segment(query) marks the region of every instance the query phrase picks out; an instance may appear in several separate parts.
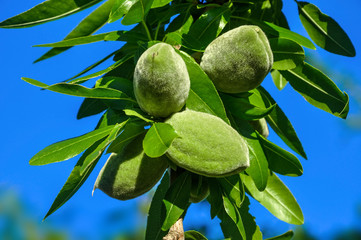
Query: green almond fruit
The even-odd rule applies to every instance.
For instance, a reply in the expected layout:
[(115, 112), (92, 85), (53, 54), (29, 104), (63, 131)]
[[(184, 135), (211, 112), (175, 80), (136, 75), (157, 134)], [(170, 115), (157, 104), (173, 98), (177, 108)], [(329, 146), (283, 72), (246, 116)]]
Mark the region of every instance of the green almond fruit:
[(264, 32), (258, 26), (248, 25), (244, 25), (231, 30), (225, 33), (210, 43), (205, 50), (201, 62), (200, 66), (207, 74), (213, 82), (215, 86), (219, 91), (227, 93), (235, 93), (246, 92), (255, 88), (260, 85), (273, 66), (273, 54), (268, 40)]
[(207, 198), (210, 192), (209, 188), (209, 184), (206, 178), (206, 177), (194, 174), (192, 174), (192, 182), (189, 201), (193, 203), (197, 203), (202, 201), (206, 198)]
[(251, 121), (249, 122), (255, 130), (257, 130), (263, 137), (268, 138), (269, 134), (269, 129), (266, 121), (265, 118), (262, 118), (257, 120)]
[(172, 114), (181, 110), (187, 100), (190, 88), (190, 81), (186, 65), (181, 57), (177, 54), (175, 50), (171, 45), (164, 43), (158, 43), (149, 48), (142, 54), (137, 63), (135, 68), (133, 86), (136, 99), (141, 109), (154, 117), (167, 117)]
[(221, 119), (213, 115), (205, 113), (188, 110), (174, 114), (165, 122), (172, 125), (179, 137), (174, 139), (167, 152), (169, 159), (179, 166), (189, 171), (200, 175), (212, 177), (220, 177), (232, 175), (241, 172), (249, 166), (249, 155), (247, 143), (239, 133)]
[(94, 189), (98, 188), (111, 197), (121, 200), (128, 200), (139, 196), (149, 191), (160, 179), (168, 166), (168, 161), (166, 155), (158, 158), (150, 158), (145, 154), (142, 146), (142, 142), (145, 135), (143, 134), (131, 141), (120, 153), (112, 153), (101, 170), (94, 185)]

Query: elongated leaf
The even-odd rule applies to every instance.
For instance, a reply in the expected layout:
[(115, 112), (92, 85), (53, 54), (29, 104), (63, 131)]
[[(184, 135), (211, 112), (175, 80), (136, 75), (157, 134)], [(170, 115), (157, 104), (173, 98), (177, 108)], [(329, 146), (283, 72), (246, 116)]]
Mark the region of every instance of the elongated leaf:
[(53, 85), (49, 85), (45, 84), (33, 79), (27, 78), (23, 78), (21, 79), (35, 86), (52, 91), (60, 93), (74, 96), (91, 98), (106, 99), (114, 99), (135, 102), (134, 100), (130, 98), (125, 94), (118, 90), (113, 89), (109, 88), (87, 88), (81, 85), (65, 83), (58, 83)]
[(110, 13), (108, 22), (111, 23), (116, 21), (120, 19), (128, 12), (132, 5), (136, 4), (136, 0), (116, 0), (112, 8), (111, 13)]
[(276, 37), (283, 38), (285, 38), (296, 42), (301, 45), (311, 49), (316, 50), (316, 48), (312, 42), (310, 40), (303, 36), (297, 33), (285, 28), (281, 27), (269, 22), (264, 21), (260, 21), (256, 19), (253, 19), (241, 17), (232, 16), (232, 18), (234, 18), (244, 20), (252, 23), (259, 26), (260, 27), (267, 33)]
[(102, 75), (110, 72), (121, 66), (121, 65), (125, 63), (130, 59), (134, 57), (131, 55), (126, 55), (107, 68), (103, 70), (90, 74), (86, 76), (74, 79), (69, 83), (73, 83), (80, 83), (78, 84), (85, 82), (90, 79), (98, 77)]
[(115, 124), (121, 123), (127, 121), (127, 126), (130, 121), (129, 117), (124, 114), (120, 113), (109, 108), (101, 117), (99, 120), (97, 125), (96, 128), (97, 129), (105, 127), (112, 125), (117, 125)]
[(317, 107), (338, 117), (345, 119), (347, 116), (349, 109), (349, 99), (346, 93), (345, 94), (339, 89), (335, 83), (319, 70), (306, 63), (305, 64), (294, 69), (280, 72), (290, 83), (292, 87), (304, 97), (308, 102)]
[(228, 22), (230, 18), (231, 13), (230, 8), (222, 6), (222, 7), (211, 8), (199, 17), (197, 21), (192, 25), (188, 33), (185, 37), (191, 37), (201, 44), (201, 49), (205, 49), (207, 45), (213, 41), (222, 31)]
[(351, 41), (345, 32), (336, 21), (327, 15), (323, 13), (314, 5), (307, 2), (300, 2), (296, 1), (298, 5), (299, 16), (303, 25), (311, 38), (317, 45), (330, 52), (341, 55), (352, 57), (356, 55), (355, 49)]
[(244, 240), (263, 240), (262, 235), (262, 233), (257, 225), (254, 217), (250, 214), (249, 209), (250, 202), (248, 197), (246, 196), (244, 201), (239, 209), (240, 214), (243, 222), (246, 234), (246, 239)]
[(186, 210), (189, 206), (189, 201), (191, 185), (191, 176), (189, 172), (185, 172), (178, 176), (177, 178), (168, 190), (164, 199), (163, 198), (163, 202), (165, 206), (166, 212), (162, 228), (163, 231), (167, 231), (181, 216)]
[[(102, 41), (104, 41), (106, 36), (114, 32), (103, 33), (95, 35), (87, 36), (80, 37), (76, 38), (67, 39), (59, 42), (53, 43), (43, 44), (37, 45), (32, 46), (34, 47), (71, 47), (73, 46), (87, 44)], [(115, 34), (118, 31), (114, 31)]]
[[(102, 27), (106, 22), (108, 18), (109, 13), (114, 0), (108, 0), (96, 9), (80, 22), (64, 39), (64, 40), (68, 39), (77, 38), (90, 35), (92, 34)], [(50, 58), (59, 54), (69, 49), (71, 47), (65, 47), (63, 48), (54, 48), (50, 50), (43, 55), (41, 57), (34, 61), (34, 63)]]
[(222, 190), (220, 186), (218, 181), (215, 179), (210, 178), (208, 179), (209, 185), (210, 193), (207, 199), (207, 200), (210, 204), (210, 209), (211, 217), (212, 219), (219, 215), (223, 208), (224, 208), (223, 205)]
[(107, 107), (100, 99), (86, 98), (82, 103), (78, 111), (77, 115), (77, 119), (81, 119), (86, 117), (98, 114), (106, 110), (107, 108)]
[(190, 230), (185, 232), (185, 240), (207, 240), (207, 238), (202, 234), (198, 232), (193, 230)]
[(65, 0), (61, 1), (55, 0), (48, 0), (32, 8), (25, 12), (4, 21), (0, 23), (0, 27), (5, 28), (16, 28), (29, 27), (61, 18), (80, 11), (85, 9), (101, 1), (102, 0)]
[(162, 240), (163, 236), (165, 236), (167, 232), (161, 230), (162, 225), (164, 220), (164, 212), (162, 211), (164, 206), (163, 203), (163, 198), (164, 200), (166, 194), (169, 187), (169, 182), (170, 182), (168, 173), (166, 173), (160, 183), (153, 197), (148, 213), (146, 232), (145, 236), (145, 240)]
[(170, 0), (154, 0), (152, 4), (151, 8), (157, 8), (162, 7), (166, 5), (172, 1)]
[(269, 39), (271, 47), (273, 53), (274, 61), (272, 68), (274, 69), (281, 70), (286, 70), (295, 68), (298, 65), (303, 64), (305, 57), (303, 48), (300, 45), (293, 41), (288, 39), (278, 38), (271, 38), (273, 39)]
[(172, 21), (166, 31), (167, 32), (165, 42), (170, 44), (173, 45), (182, 44), (182, 35), (187, 34), (193, 22), (193, 18), (188, 11), (187, 13), (181, 14)]
[(275, 85), (278, 89), (279, 90), (283, 90), (286, 85), (287, 85), (288, 81), (282, 76), (278, 70), (274, 69), (270, 71), (272, 72), (271, 73), (272, 79)]
[(303, 215), (300, 207), (290, 191), (276, 175), (277, 174), (273, 174), (269, 176), (267, 186), (265, 190), (261, 192), (257, 189), (252, 180), (248, 175), (241, 174), (242, 179), (248, 191), (254, 199), (261, 203), (266, 209), (270, 211), (273, 215), (281, 220), (291, 224), (301, 225), (304, 221)]
[(121, 21), (123, 25), (131, 25), (140, 22), (145, 19), (145, 17), (149, 11), (153, 3), (153, 0), (139, 0), (133, 4), (130, 8), (128, 12)]
[(118, 52), (118, 51), (119, 50), (115, 51), (98, 61), (91, 65), (86, 68), (79, 73), (72, 77), (64, 81), (66, 81), (67, 82), (72, 80), (90, 71), (113, 56)]
[(225, 237), (231, 237), (231, 239), (246, 239), (246, 231), (243, 224), (242, 219), (237, 207), (230, 201), (227, 197), (223, 196), (224, 211), (221, 216), (219, 216), (222, 222), (221, 221), (221, 226), (224, 233)]
[(250, 175), (253, 180), (259, 191), (263, 191), (266, 188), (269, 174), (268, 165), (267, 159), (265, 155), (259, 139), (255, 131), (250, 124), (246, 121), (236, 118), (230, 117), (231, 122), (233, 127), (242, 135), (247, 142), (249, 151), (250, 162), (250, 166), (245, 171)]
[(123, 109), (123, 110), (127, 116), (132, 116), (140, 119), (144, 121), (149, 123), (153, 123), (154, 121), (148, 118), (149, 117), (145, 115), (140, 109), (135, 108), (133, 109)]
[(125, 145), (138, 136), (146, 131), (144, 128), (144, 123), (142, 122), (130, 122), (125, 126), (124, 130), (110, 145), (107, 150), (107, 154), (113, 152), (117, 153), (121, 151)]
[[(291, 123), (281, 108), (277, 105), (274, 110), (265, 118), (269, 124), (276, 133), (290, 148), (303, 157), (307, 159), (306, 153), (305, 153), (302, 145)], [(275, 103), (275, 100), (271, 96), (264, 88), (260, 87), (253, 91), (256, 94), (260, 94), (264, 100), (266, 104), (270, 105)]]
[(32, 157), (29, 163), (32, 165), (43, 165), (62, 161), (67, 160), (79, 154), (89, 147), (97, 141), (102, 138), (106, 136), (110, 133), (114, 126), (110, 126), (101, 129), (95, 130), (89, 133), (80, 136), (55, 143), (45, 148)]
[(226, 195), (229, 199), (231, 201), (239, 208), (241, 205), (245, 197), (244, 186), (238, 174), (237, 174), (224, 178), (222, 178), (218, 179), (219, 182), (222, 187), (222, 188)]
[(154, 123), (153, 125), (148, 131), (143, 141), (143, 147), (145, 154), (149, 156), (150, 157), (154, 158), (162, 156), (167, 151), (174, 139), (178, 137), (178, 135), (170, 124), (164, 123)]
[(278, 236), (277, 236), (270, 238), (265, 239), (267, 240), (291, 240), (293, 238), (294, 234), (292, 230), (288, 231), (285, 233)]
[(81, 167), (80, 172), (81, 175), (85, 174), (87, 171), (87, 170), (95, 160), (99, 157), (100, 157), (100, 154), (104, 152), (105, 148), (116, 138), (120, 130), (121, 131), (122, 130), (128, 121), (128, 119), (123, 122), (115, 125), (107, 137), (98, 145), (96, 149), (85, 158)]
[(70, 199), (78, 190), (86, 180), (92, 171), (99, 160), (102, 154), (99, 155), (91, 164), (83, 175), (80, 174), (80, 168), (82, 167), (84, 160), (89, 154), (93, 152), (102, 141), (104, 139), (101, 139), (96, 142), (89, 148), (87, 149), (78, 161), (71, 173), (66, 182), (58, 194), (50, 208), (44, 218), (44, 220), (58, 209)]
[(226, 115), (224, 107), (222, 102), (219, 96), (217, 91), (212, 82), (200, 67), (194, 60), (191, 56), (183, 52), (179, 52), (181, 56), (186, 64), (190, 79), (191, 83), (191, 87), (188, 99), (187, 98), (186, 104), (187, 108), (197, 111), (209, 113), (219, 117), (227, 123), (230, 123)]
[(249, 98), (237, 98), (233, 96), (226, 94), (221, 94), (221, 97), (226, 108), (229, 111), (234, 115), (242, 119), (247, 120), (256, 120), (262, 118), (266, 116), (271, 113), (273, 109), (276, 105), (275, 104), (269, 107), (258, 106), (251, 103)]
[(283, 175), (292, 176), (301, 176), (303, 173), (303, 169), (301, 164), (299, 160), (292, 154), (273, 143), (258, 134), (259, 139), (261, 139), (262, 146), (267, 157), (268, 164), (270, 169), (273, 171)]

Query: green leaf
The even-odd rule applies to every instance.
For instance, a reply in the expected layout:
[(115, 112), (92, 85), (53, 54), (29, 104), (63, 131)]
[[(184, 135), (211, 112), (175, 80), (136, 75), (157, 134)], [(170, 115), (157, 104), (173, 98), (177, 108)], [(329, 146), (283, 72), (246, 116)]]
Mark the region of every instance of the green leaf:
[(190, 230), (185, 232), (185, 240), (207, 240), (207, 238), (202, 234), (194, 230)]
[(164, 200), (166, 194), (169, 187), (170, 182), (169, 177), (169, 173), (168, 175), (167, 171), (160, 183), (152, 199), (148, 213), (147, 224), (145, 236), (145, 240), (162, 240), (163, 236), (164, 236), (168, 233), (167, 232), (161, 230), (162, 224), (163, 224), (164, 216), (162, 216), (163, 205), (163, 198)]
[[(223, 196), (224, 211), (221, 217), (220, 217), (222, 222), (221, 223), (222, 230), (229, 228), (228, 232), (230, 233), (226, 234), (225, 233), (225, 237), (230, 237), (233, 239), (246, 239), (246, 231), (243, 224), (242, 219), (237, 207), (230, 201), (227, 197)], [(228, 221), (230, 217), (231, 221)], [(235, 226), (237, 230), (235, 230), (234, 226)], [(240, 236), (241, 238), (237, 237)]]
[[(95, 129), (106, 127), (112, 125), (117, 125), (115, 124), (121, 123), (129, 119), (130, 118), (120, 112), (115, 111), (110, 108), (101, 116)], [(128, 121), (126, 126), (127, 126), (130, 121)]]
[(114, 126), (111, 126), (99, 129), (80, 136), (55, 143), (45, 148), (32, 157), (29, 163), (32, 165), (43, 165), (62, 161), (67, 160), (79, 154), (96, 142), (106, 136), (110, 133)]
[(154, 0), (152, 4), (151, 8), (157, 8), (162, 7), (166, 5), (172, 1), (173, 0)]
[(349, 109), (349, 99), (346, 93), (345, 94), (339, 89), (335, 83), (319, 70), (306, 63), (294, 69), (280, 72), (289, 82), (294, 89), (298, 92), (311, 104), (317, 107), (338, 117), (345, 119), (347, 116)]
[(296, 200), (290, 191), (276, 175), (277, 174), (272, 174), (269, 176), (267, 186), (265, 190), (261, 192), (257, 189), (252, 180), (248, 175), (241, 174), (242, 180), (246, 187), (250, 195), (261, 204), (268, 210), (276, 217), (285, 222), (292, 224), (300, 225), (304, 223), (304, 220), (302, 212)]
[(95, 160), (103, 153), (105, 149), (117, 136), (120, 130), (121, 131), (122, 130), (128, 121), (128, 119), (120, 123), (116, 124), (111, 131), (107, 137), (98, 145), (96, 149), (85, 158), (82, 165), (80, 170), (80, 174), (83, 175)]
[[(277, 105), (274, 110), (266, 117), (268, 123), (276, 133), (290, 148), (303, 157), (307, 159), (306, 153), (305, 153), (302, 145), (291, 123), (281, 108)], [(267, 105), (275, 104), (276, 102), (268, 92), (262, 87), (258, 87), (253, 93), (261, 95)]]
[(4, 21), (0, 23), (0, 27), (5, 28), (16, 28), (29, 27), (43, 23), (55, 20), (69, 15), (83, 10), (101, 1), (102, 0), (65, 0), (61, 1), (55, 0), (48, 0), (32, 8), (25, 12)]
[(178, 137), (178, 134), (177, 134), (172, 126), (166, 123), (153, 123), (152, 127), (149, 129), (143, 141), (143, 147), (145, 154), (152, 158), (154, 158), (162, 156), (168, 149), (172, 143), (174, 139)]
[(77, 114), (77, 119), (81, 119), (86, 117), (98, 114), (106, 110), (107, 108), (107, 106), (99, 99), (89, 98), (85, 98), (80, 107)]
[(231, 112), (233, 115), (245, 120), (256, 120), (262, 118), (266, 116), (271, 113), (273, 109), (276, 105), (277, 104), (272, 105), (269, 107), (265, 107), (253, 104), (252, 103), (249, 98), (230, 96), (232, 95), (222, 93), (221, 96), (223, 102), (227, 110)]
[(182, 44), (182, 35), (188, 33), (191, 26), (193, 22), (193, 17), (188, 13), (190, 12), (185, 12), (187, 13), (181, 14), (172, 21), (166, 31), (167, 32), (165, 42), (168, 43), (172, 45)]
[(95, 88), (87, 88), (81, 85), (76, 84), (64, 83), (59, 83), (52, 85), (48, 85), (33, 79), (27, 78), (23, 78), (21, 79), (35, 86), (40, 87), (44, 89), (68, 95), (90, 98), (107, 99), (125, 100), (126, 101), (135, 102), (135, 101), (122, 92), (118, 90), (107, 88), (101, 88), (103, 87)]
[(96, 83), (96, 87), (103, 87), (115, 89), (125, 93), (127, 95), (135, 99), (133, 88), (133, 82), (130, 80), (122, 77), (108, 76), (104, 76), (103, 78), (99, 79)]
[[(108, 18), (109, 13), (114, 0), (108, 0), (103, 4), (96, 9), (80, 22), (64, 39), (65, 40), (69, 39), (82, 37), (87, 36), (92, 34), (102, 27), (106, 22)], [(50, 50), (40, 57), (34, 63), (50, 58), (59, 54), (69, 49), (71, 47), (65, 47), (63, 48), (54, 48)]]
[(316, 48), (312, 42), (310, 40), (303, 36), (295, 32), (291, 31), (288, 29), (281, 27), (269, 22), (264, 21), (260, 21), (256, 19), (253, 19), (241, 17), (232, 16), (232, 18), (241, 19), (259, 26), (267, 33), (273, 36), (281, 38), (285, 38), (296, 42), (301, 45), (311, 49), (316, 50)]
[(219, 117), (227, 123), (230, 123), (226, 115), (224, 107), (222, 102), (219, 96), (217, 91), (212, 82), (200, 67), (194, 60), (193, 58), (186, 53), (180, 51), (179, 53), (182, 58), (186, 64), (190, 79), (191, 83), (191, 87), (188, 98), (186, 102), (187, 108), (197, 111), (208, 113)]
[(124, 16), (124, 14), (128, 13), (129, 9), (138, 1), (136, 0), (116, 0), (113, 6), (110, 14), (109, 17), (108, 23), (111, 23), (116, 21), (120, 19)]
[(288, 81), (282, 76), (278, 70), (273, 69), (272, 71), (271, 69), (271, 73), (272, 79), (275, 85), (278, 89), (279, 90), (283, 90), (286, 85), (287, 85)]
[(189, 201), (191, 185), (191, 175), (186, 171), (176, 178), (173, 184), (169, 188), (163, 201), (166, 211), (165, 218), (162, 227), (162, 231), (166, 231), (179, 219), (189, 206)]
[(106, 153), (110, 153), (113, 152), (117, 153), (121, 151), (125, 145), (135, 138), (140, 135), (146, 131), (144, 128), (144, 123), (142, 122), (129, 122), (125, 127), (123, 132), (112, 142), (108, 148)]
[(133, 4), (130, 8), (127, 14), (126, 14), (121, 22), (124, 25), (131, 25), (140, 22), (144, 20), (152, 5), (153, 1), (154, 0), (139, 0)]
[(82, 83), (90, 79), (98, 77), (102, 75), (110, 72), (121, 66), (122, 64), (126, 63), (129, 59), (133, 58), (133, 55), (128, 55), (124, 56), (113, 64), (107, 68), (103, 70), (90, 74), (86, 76), (75, 79), (69, 82), (72, 83)]
[(133, 109), (123, 109), (123, 110), (127, 116), (133, 116), (142, 120), (149, 123), (153, 123), (154, 121), (148, 118), (140, 109), (135, 108)]
[(267, 240), (291, 240), (293, 238), (294, 234), (292, 230), (291, 230), (289, 231), (288, 231), (285, 233), (281, 235), (270, 238), (265, 239)]
[(244, 199), (245, 195), (244, 186), (238, 174), (236, 174), (225, 178), (221, 178), (217, 179), (223, 190), (228, 198), (238, 207), (240, 207)]
[(354, 57), (356, 54), (355, 49), (351, 41), (345, 32), (336, 21), (327, 15), (323, 13), (314, 5), (307, 2), (300, 2), (296, 1), (298, 5), (299, 15), (301, 21), (307, 32), (311, 38), (317, 45), (326, 50), (333, 53), (345, 56)]
[(211, 8), (201, 15), (196, 22), (193, 23), (188, 33), (184, 38), (188, 38), (190, 37), (200, 43), (200, 48), (205, 49), (208, 45), (210, 43), (220, 34), (228, 22), (230, 18), (231, 13), (230, 8), (222, 6), (221, 7)]
[(243, 223), (246, 233), (246, 239), (244, 240), (262, 240), (262, 233), (257, 225), (255, 221), (255, 218), (250, 214), (249, 209), (250, 202), (248, 197), (246, 196), (244, 201), (239, 209), (239, 210)]
[(93, 152), (102, 141), (102, 139), (100, 139), (87, 149), (78, 161), (71, 173), (66, 182), (58, 194), (50, 208), (44, 218), (44, 220), (58, 209), (70, 199), (78, 190), (86, 180), (95, 167), (101, 156), (101, 153), (90, 165), (85, 172), (81, 176), (80, 170), (86, 157)]
[(250, 175), (253, 180), (259, 191), (263, 191), (266, 188), (269, 174), (268, 165), (267, 159), (265, 155), (259, 139), (255, 131), (250, 124), (246, 121), (232, 117), (231, 119), (232, 125), (242, 136), (247, 142), (249, 151), (250, 162), (250, 166), (245, 171)]
[(86, 68), (79, 73), (72, 77), (64, 81), (67, 82), (76, 78), (90, 71), (113, 56), (118, 52), (118, 51), (119, 50), (115, 51), (98, 61), (91, 65)]
[(207, 200), (210, 204), (210, 209), (211, 217), (212, 219), (218, 215), (221, 211), (223, 208), (223, 204), (222, 191), (220, 187), (219, 183), (216, 179), (212, 178), (208, 178), (210, 193), (208, 197), (207, 196)]
[(261, 143), (267, 158), (269, 169), (280, 174), (290, 176), (301, 176), (303, 173), (303, 169), (301, 164), (297, 157), (285, 150), (258, 134), (259, 139), (261, 139)]
[(34, 47), (70, 47), (78, 45), (87, 44), (102, 41), (104, 41), (106, 36), (112, 33), (116, 33), (118, 31), (114, 31), (114, 32), (103, 33), (95, 35), (85, 36), (80, 37), (76, 38), (67, 39), (59, 42), (53, 43), (43, 44), (37, 45), (32, 46)]
[(269, 38), (270, 45), (273, 53), (274, 61), (272, 68), (274, 69), (281, 70), (286, 70), (295, 68), (298, 65), (303, 64), (305, 57), (303, 48), (297, 43), (291, 40), (286, 39), (282, 38), (271, 38), (270, 40)]

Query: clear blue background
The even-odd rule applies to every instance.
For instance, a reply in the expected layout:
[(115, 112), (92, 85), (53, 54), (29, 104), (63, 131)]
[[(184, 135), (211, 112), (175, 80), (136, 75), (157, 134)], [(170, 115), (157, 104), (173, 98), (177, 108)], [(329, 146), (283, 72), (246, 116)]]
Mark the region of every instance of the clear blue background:
[[(96, 43), (89, 45), (76, 47), (58, 56), (36, 64), (31, 63), (48, 49), (30, 47), (37, 44), (60, 41), (83, 18), (95, 7), (57, 21), (25, 29), (0, 29), (0, 67), (1, 73), (0, 106), (1, 135), (0, 142), (0, 187), (10, 189), (18, 193), (27, 202), (39, 224), (76, 163), (76, 159), (40, 167), (29, 166), (28, 160), (39, 151), (52, 143), (89, 132), (94, 128), (99, 116), (76, 120), (76, 113), (83, 99), (41, 90), (24, 82), (20, 78), (25, 76), (39, 80), (49, 84), (59, 82), (76, 74), (83, 69), (121, 46), (121, 42)], [(339, 119), (310, 105), (288, 85), (283, 91), (277, 91), (269, 76), (263, 84), (272, 94), (292, 122), (304, 146), (309, 160), (302, 160), (305, 174), (300, 178), (282, 177), (295, 196), (303, 210), (307, 229), (321, 239), (327, 239), (338, 230), (358, 225), (357, 209), (361, 201), (361, 164), (360, 105), (361, 33), (360, 28), (361, 16), (359, 12), (361, 5), (360, 0), (338, 1), (312, 1), (325, 13), (333, 17), (349, 35), (355, 45), (357, 53), (355, 59), (334, 55), (318, 48), (318, 51), (306, 50), (308, 54), (313, 56), (314, 65), (325, 70), (341, 89), (348, 92), (351, 97), (350, 112), (348, 120)], [(142, 202), (147, 200), (147, 196), (125, 202), (114, 200), (97, 190), (92, 198), (91, 193), (97, 173), (105, 159), (103, 158), (87, 181), (74, 197), (47, 220), (68, 231), (76, 239), (98, 239), (101, 235), (127, 231), (145, 225), (145, 218), (135, 210)], [(262, 229), (278, 234), (294, 227), (278, 220), (257, 203), (252, 202), (251, 210)], [(20, 13), (41, 2), (24, 0), (15, 1), (1, 0), (0, 21)], [(195, 204), (186, 218), (186, 228), (201, 226), (204, 222), (219, 223), (210, 220), (208, 204)], [(297, 8), (294, 1), (286, 0), (283, 5), (292, 30), (307, 36), (298, 18)], [(105, 32), (124, 28), (118, 21), (105, 27), (101, 32)], [(288, 149), (272, 131), (270, 139), (284, 148)], [(220, 238), (218, 226), (208, 233), (210, 238)], [(98, 70), (105, 68), (110, 62), (101, 65)]]

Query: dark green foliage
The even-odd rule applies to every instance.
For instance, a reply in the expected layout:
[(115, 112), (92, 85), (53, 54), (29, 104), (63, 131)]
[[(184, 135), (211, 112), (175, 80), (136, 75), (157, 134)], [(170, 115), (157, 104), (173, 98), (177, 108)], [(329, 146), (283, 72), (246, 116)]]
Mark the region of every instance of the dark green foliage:
[[(35, 62), (45, 60), (78, 45), (102, 41), (118, 41), (123, 43), (119, 48), (100, 56), (99, 60), (66, 81), (51, 85), (29, 78), (23, 80), (42, 89), (84, 98), (77, 115), (78, 119), (103, 113), (95, 129), (86, 134), (50, 145), (34, 156), (30, 161), (33, 166), (63, 161), (82, 154), (45, 217), (49, 216), (73, 196), (89, 176), (103, 154), (112, 153), (94, 185), (113, 197), (121, 199), (134, 198), (148, 191), (163, 177), (150, 206), (145, 240), (161, 240), (176, 221), (184, 217), (190, 204), (206, 199), (210, 204), (211, 218), (218, 217), (225, 237), (233, 239), (262, 240), (262, 234), (254, 218), (249, 212), (249, 197), (254, 198), (280, 220), (293, 224), (300, 224), (304, 222), (302, 211), (291, 192), (275, 173), (294, 177), (303, 175), (303, 168), (297, 157), (268, 140), (268, 126), (296, 153), (307, 159), (305, 151), (289, 119), (271, 95), (260, 84), (270, 70), (277, 89), (282, 90), (288, 83), (312, 105), (341, 118), (346, 118), (349, 110), (349, 98), (334, 82), (319, 70), (305, 62), (304, 47), (316, 50), (315, 45), (307, 38), (290, 30), (281, 0), (222, 1), (152, 0), (106, 0), (86, 17), (61, 41), (36, 46), (52, 48)], [(350, 57), (355, 56), (355, 47), (337, 22), (313, 4), (296, 0), (300, 19), (308, 34), (315, 44), (332, 53)], [(27, 11), (0, 23), (0, 27), (7, 28), (29, 27), (64, 17), (97, 4), (101, 0), (48, 0)], [(125, 25), (132, 25), (131, 29), (95, 34), (103, 25), (114, 22)], [(241, 85), (221, 82), (232, 75), (239, 81), (246, 75), (248, 83)], [(185, 233), (185, 239), (206, 239), (204, 235), (192, 230)], [(112, 57), (113, 63), (96, 72), (92, 70)], [(291, 239), (293, 235), (291, 231), (270, 239)], [(88, 81), (93, 81), (90, 88), (82, 84)]]

